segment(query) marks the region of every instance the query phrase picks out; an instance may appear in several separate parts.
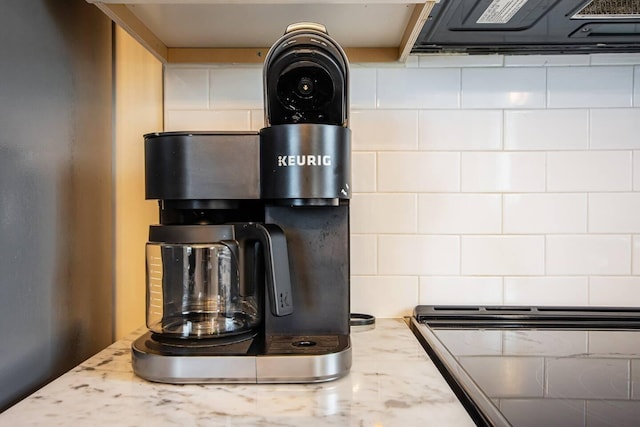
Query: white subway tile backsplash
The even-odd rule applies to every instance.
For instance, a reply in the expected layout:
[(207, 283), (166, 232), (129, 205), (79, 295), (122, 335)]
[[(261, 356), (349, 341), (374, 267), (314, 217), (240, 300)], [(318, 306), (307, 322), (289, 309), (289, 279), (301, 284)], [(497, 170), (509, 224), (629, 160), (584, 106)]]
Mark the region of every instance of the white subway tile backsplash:
[(214, 130), (221, 131), (238, 131), (251, 130), (251, 114), (249, 110), (199, 110), (195, 111), (185, 110), (169, 110), (165, 112), (165, 131), (210, 131)]
[(633, 190), (637, 191), (640, 190), (640, 151), (634, 151), (632, 157), (633, 155)]
[(224, 68), (216, 68), (210, 70), (210, 108), (215, 109), (256, 109), (263, 108), (263, 97), (262, 68), (238, 68), (234, 69)]
[(377, 107), (382, 109), (397, 108), (459, 108), (460, 70), (453, 68), (434, 69), (416, 68), (382, 68), (378, 70), (377, 98)]
[(563, 150), (588, 149), (589, 143), (589, 111), (585, 109), (567, 110), (510, 110), (504, 112), (504, 149), (509, 150)]
[(545, 108), (545, 85), (546, 80), (544, 68), (464, 68), (462, 72), (462, 108)]
[(420, 280), (419, 304), (436, 305), (499, 305), (503, 303), (503, 282), (501, 277), (454, 277), (432, 276), (422, 276)]
[(599, 54), (593, 54), (589, 55), (591, 65), (627, 65), (640, 64), (640, 53), (612, 53), (610, 54), (602, 53)]
[(633, 106), (636, 107), (640, 107), (640, 66), (635, 66), (634, 69), (634, 85)]
[(375, 109), (376, 105), (377, 93), (376, 89), (377, 81), (377, 68), (355, 67), (351, 67), (350, 72), (350, 107), (353, 109)]
[(351, 236), (350, 259), (350, 267), (352, 275), (375, 275), (377, 272), (377, 235), (372, 235), (354, 234)]
[(379, 152), (378, 157), (378, 191), (404, 192), (457, 192), (460, 187), (460, 154), (455, 152)]
[(577, 191), (630, 191), (632, 183), (632, 151), (575, 151), (571, 152), (547, 152), (547, 190), (552, 192)]
[(419, 113), (419, 149), (424, 150), (446, 150), (450, 151), (457, 150), (498, 150), (502, 148), (502, 112), (498, 110), (424, 110)]
[(352, 134), (352, 150), (369, 151), (378, 150), (387, 151), (417, 150), (418, 146), (417, 132), (418, 128), (418, 112), (413, 110), (357, 110), (351, 112), (350, 123)]
[(544, 274), (544, 236), (462, 236), (461, 247), (461, 271), (463, 275), (494, 275), (535, 276)]
[(589, 290), (587, 277), (561, 277), (548, 276), (544, 277), (505, 277), (504, 282), (504, 303), (510, 305), (535, 305), (548, 306), (552, 305), (561, 306), (585, 306), (589, 304)]
[(545, 152), (462, 152), (461, 157), (461, 191), (466, 192), (540, 192), (545, 190)]
[(547, 107), (552, 108), (612, 107), (630, 107), (632, 103), (631, 93), (633, 85), (633, 67), (602, 67), (560, 67), (547, 69)]
[(209, 90), (208, 70), (201, 68), (190, 69), (178, 68), (173, 68), (168, 66), (165, 70), (164, 104), (164, 108), (168, 110), (184, 109), (191, 110), (201, 109), (204, 110), (209, 108), (208, 98)]
[[(351, 64), (351, 97), (352, 163), (351, 238), (352, 310), (371, 313), (380, 317), (409, 315), (415, 304), (610, 305), (640, 306), (640, 214), (640, 60), (640, 55), (440, 55), (412, 56), (407, 64)], [(165, 73), (165, 130), (260, 130), (264, 125), (261, 66), (196, 64), (192, 65), (167, 65)]]
[(640, 233), (640, 193), (593, 193), (589, 195), (588, 209), (589, 219), (589, 232), (594, 233)]
[(551, 275), (628, 275), (631, 271), (631, 247), (630, 236), (620, 235), (548, 235), (546, 239), (546, 274)]
[(640, 275), (640, 236), (633, 236), (632, 245), (632, 273), (635, 275)]
[(379, 194), (358, 193), (353, 196), (351, 203), (351, 233), (415, 233), (417, 230), (417, 196), (413, 194)]
[(376, 178), (377, 174), (376, 163), (376, 152), (353, 152), (351, 160), (352, 174), (352, 182), (353, 192), (357, 193), (370, 192), (376, 192)]
[(640, 306), (640, 277), (590, 277), (589, 289), (590, 305), (599, 306), (615, 306), (636, 307)]
[(380, 276), (357, 276), (352, 278), (351, 283), (351, 311), (353, 312), (370, 314), (382, 318), (407, 316), (411, 314), (418, 297), (418, 277)]
[(420, 194), (418, 204), (418, 232), (425, 234), (501, 234), (501, 196), (497, 194)]
[(545, 66), (585, 66), (589, 65), (589, 55), (509, 55), (504, 57), (505, 67), (529, 67), (536, 66), (540, 67)]
[[(406, 68), (415, 68), (419, 67), (419, 56), (415, 55), (409, 55), (406, 60), (404, 64), (405, 69)], [(392, 66), (394, 65), (396, 64), (392, 64)]]
[(640, 109), (634, 108), (625, 109), (618, 108), (614, 109), (595, 109), (591, 110), (590, 126), (590, 133), (591, 137), (590, 148), (595, 149), (640, 149)]
[(538, 194), (504, 194), (504, 234), (535, 234), (568, 233), (587, 233), (587, 194), (565, 194), (542, 193)]
[(503, 66), (504, 58), (502, 55), (478, 55), (456, 54), (436, 54), (432, 55), (419, 55), (419, 66), (425, 68), (454, 67), (499, 67)]
[(385, 275), (456, 275), (460, 273), (460, 244), (458, 236), (425, 235), (414, 235), (379, 235), (378, 240), (378, 274)]

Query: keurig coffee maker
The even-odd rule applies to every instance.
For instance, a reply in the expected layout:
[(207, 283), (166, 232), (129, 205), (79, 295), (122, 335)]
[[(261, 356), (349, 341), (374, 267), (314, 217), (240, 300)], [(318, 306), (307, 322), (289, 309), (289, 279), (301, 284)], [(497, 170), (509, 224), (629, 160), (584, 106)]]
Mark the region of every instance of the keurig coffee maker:
[(146, 250), (147, 280), (146, 312), (148, 332), (131, 344), (134, 373), (151, 381), (174, 383), (301, 383), (333, 380), (347, 374), (352, 363), (349, 330), (349, 274), (350, 131), (348, 127), (348, 61), (343, 51), (320, 24), (302, 23), (291, 25), (270, 50), (264, 62), (264, 87), (265, 127), (259, 132), (170, 132), (145, 135), (146, 198), (159, 200), (160, 224), (151, 226)]

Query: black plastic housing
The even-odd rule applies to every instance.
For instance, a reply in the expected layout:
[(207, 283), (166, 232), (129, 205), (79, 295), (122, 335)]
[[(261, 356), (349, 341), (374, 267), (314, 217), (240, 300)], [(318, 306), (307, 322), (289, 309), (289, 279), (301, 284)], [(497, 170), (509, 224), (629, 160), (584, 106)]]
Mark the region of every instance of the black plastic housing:
[(258, 132), (165, 132), (145, 135), (145, 187), (147, 199), (170, 200), (227, 200), (258, 199), (260, 195), (259, 160), (260, 140)]
[(266, 126), (285, 124), (312, 123), (348, 126), (349, 96), (349, 70), (347, 58), (340, 46), (323, 30), (319, 30), (315, 24), (307, 26), (302, 25), (289, 29), (272, 47), (266, 57), (264, 67), (265, 119)]
[(261, 130), (261, 195), (263, 199), (281, 200), (286, 199), (293, 205), (326, 204), (337, 205), (338, 199), (349, 199), (351, 195), (350, 176), (351, 178), (350, 159), (351, 149), (350, 142), (351, 130), (340, 126), (313, 124), (294, 124), (292, 125), (275, 125)]

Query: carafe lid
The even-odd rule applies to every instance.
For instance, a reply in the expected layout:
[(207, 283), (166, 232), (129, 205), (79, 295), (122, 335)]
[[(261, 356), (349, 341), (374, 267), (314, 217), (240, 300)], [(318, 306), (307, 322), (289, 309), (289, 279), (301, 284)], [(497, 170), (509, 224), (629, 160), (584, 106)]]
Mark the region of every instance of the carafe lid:
[(234, 240), (234, 230), (233, 225), (151, 225), (149, 231), (149, 242), (190, 244), (197, 243), (209, 243), (227, 240)]

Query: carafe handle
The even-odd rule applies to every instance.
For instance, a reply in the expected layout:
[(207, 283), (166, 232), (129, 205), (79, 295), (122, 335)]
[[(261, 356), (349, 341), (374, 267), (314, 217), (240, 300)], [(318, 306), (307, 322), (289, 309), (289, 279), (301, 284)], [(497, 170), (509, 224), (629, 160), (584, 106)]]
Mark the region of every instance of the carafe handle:
[(235, 232), (237, 241), (254, 240), (259, 241), (263, 246), (264, 250), (267, 287), (270, 306), (272, 314), (276, 316), (285, 316), (293, 313), (293, 308), (289, 267), (289, 260), (285, 235), (281, 228), (273, 224), (244, 223), (242, 224), (235, 224)]

